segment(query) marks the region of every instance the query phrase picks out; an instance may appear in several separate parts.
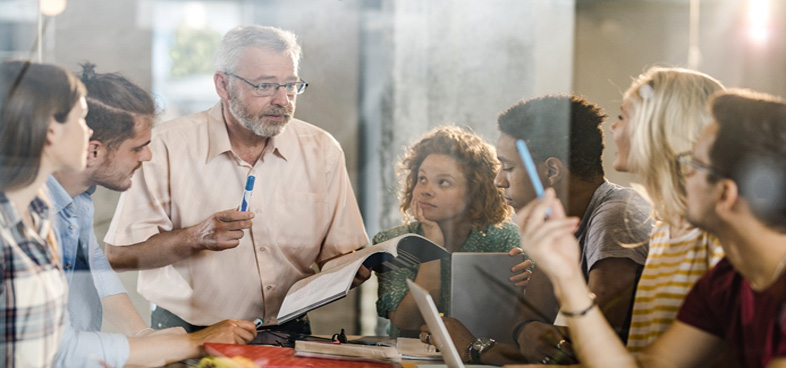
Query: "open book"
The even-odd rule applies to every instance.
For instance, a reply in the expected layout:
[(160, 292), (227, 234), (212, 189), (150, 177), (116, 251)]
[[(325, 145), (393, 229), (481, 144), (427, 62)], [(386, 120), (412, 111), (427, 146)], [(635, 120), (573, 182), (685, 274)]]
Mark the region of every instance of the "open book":
[(354, 252), (332, 260), (323, 265), (321, 272), (301, 280), (292, 285), (283, 301), (277, 317), (278, 323), (282, 324), (309, 311), (345, 297), (350, 289), (353, 279), (361, 265), (377, 272), (383, 272), (411, 266), (438, 259), (449, 257), (450, 253), (442, 247), (421, 236), (414, 234), (406, 234), (389, 240)]

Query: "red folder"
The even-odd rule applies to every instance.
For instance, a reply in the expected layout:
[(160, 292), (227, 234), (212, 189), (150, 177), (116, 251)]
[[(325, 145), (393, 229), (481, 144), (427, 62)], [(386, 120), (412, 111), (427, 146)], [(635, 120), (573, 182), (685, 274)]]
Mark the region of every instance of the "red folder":
[(275, 368), (309, 367), (332, 368), (386, 368), (397, 367), (396, 365), (374, 362), (342, 360), (300, 357), (294, 357), (294, 348), (287, 348), (264, 345), (244, 345), (213, 343), (205, 343), (203, 346), (205, 351), (211, 356), (227, 357), (231, 358), (237, 356), (241, 356), (251, 360), (260, 367)]

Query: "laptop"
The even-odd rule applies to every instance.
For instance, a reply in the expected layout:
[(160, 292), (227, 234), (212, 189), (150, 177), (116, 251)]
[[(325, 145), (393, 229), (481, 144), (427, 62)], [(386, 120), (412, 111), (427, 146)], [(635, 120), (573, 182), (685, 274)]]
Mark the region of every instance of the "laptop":
[(423, 288), (408, 279), (407, 282), (410, 291), (415, 300), (419, 310), (430, 330), (432, 335), (432, 341), (439, 350), (446, 365), (417, 365), (422, 368), (436, 368), (441, 367), (454, 368), (477, 367), (493, 367), (495, 366), (477, 365), (473, 365), (465, 366), (449, 335), (440, 315), (429, 293)]
[(451, 255), (450, 291), (450, 302), (447, 315), (459, 320), (477, 337), (488, 337), (504, 343), (513, 343), (512, 330), (518, 319), (517, 315), (521, 310), (519, 305), (524, 294), (520, 287), (516, 287), (509, 279), (513, 274), (509, 269), (525, 260), (522, 255), (511, 256), (506, 253), (470, 253), (458, 252)]

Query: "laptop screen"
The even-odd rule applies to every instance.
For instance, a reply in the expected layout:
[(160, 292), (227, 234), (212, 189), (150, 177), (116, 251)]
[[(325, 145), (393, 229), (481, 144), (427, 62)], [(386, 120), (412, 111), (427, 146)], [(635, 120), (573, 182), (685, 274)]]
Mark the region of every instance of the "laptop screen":
[(430, 295), (424, 288), (407, 279), (407, 283), (420, 312), (427, 324), (432, 335), (432, 341), (441, 353), (444, 361), (449, 368), (465, 368), (464, 364), (449, 335), (446, 328)]

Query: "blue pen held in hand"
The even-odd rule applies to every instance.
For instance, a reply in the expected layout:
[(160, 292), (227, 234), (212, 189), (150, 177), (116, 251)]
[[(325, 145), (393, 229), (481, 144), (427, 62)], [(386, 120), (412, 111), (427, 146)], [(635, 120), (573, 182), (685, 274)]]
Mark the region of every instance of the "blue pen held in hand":
[[(524, 140), (518, 139), (516, 142), (516, 146), (522, 161), (538, 198), (542, 199), (544, 195), (544, 189), (531, 154)], [(547, 216), (551, 214), (551, 210), (550, 208), (546, 211)]]
[(255, 181), (255, 177), (253, 175), (249, 175), (246, 182), (241, 205), (240, 207), (240, 211), (247, 211), (249, 206), (249, 202), (252, 194)]

